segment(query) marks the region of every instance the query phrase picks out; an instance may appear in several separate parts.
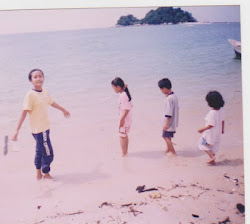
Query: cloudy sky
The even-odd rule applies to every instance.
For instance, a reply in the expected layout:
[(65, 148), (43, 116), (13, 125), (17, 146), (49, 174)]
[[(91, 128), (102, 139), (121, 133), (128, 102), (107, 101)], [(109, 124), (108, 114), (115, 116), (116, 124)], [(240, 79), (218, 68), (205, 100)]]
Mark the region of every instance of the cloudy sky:
[[(0, 34), (31, 32), (48, 31), (61, 30), (82, 29), (89, 28), (110, 27), (114, 26), (119, 18), (123, 15), (133, 14), (136, 17), (140, 19), (144, 17), (149, 10), (157, 8), (136, 7), (131, 8), (103, 8), (81, 9), (66, 9), (22, 10), (4, 10), (0, 11)], [(191, 12), (194, 17), (199, 21), (222, 22), (240, 22), (240, 6), (227, 6), (203, 6), (181, 7), (183, 10)]]

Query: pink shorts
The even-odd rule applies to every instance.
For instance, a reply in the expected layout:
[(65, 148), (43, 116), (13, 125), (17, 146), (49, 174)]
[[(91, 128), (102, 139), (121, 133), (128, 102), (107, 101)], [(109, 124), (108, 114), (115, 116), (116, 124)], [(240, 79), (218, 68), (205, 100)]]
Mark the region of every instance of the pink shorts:
[(119, 136), (122, 137), (127, 137), (128, 134), (130, 130), (130, 129), (129, 125), (128, 127), (121, 127), (119, 130)]

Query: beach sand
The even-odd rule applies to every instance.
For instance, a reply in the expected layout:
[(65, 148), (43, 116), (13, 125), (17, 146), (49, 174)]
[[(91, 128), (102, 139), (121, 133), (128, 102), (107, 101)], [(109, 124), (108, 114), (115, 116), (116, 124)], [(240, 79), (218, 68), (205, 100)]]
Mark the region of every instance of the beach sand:
[[(169, 157), (164, 154), (164, 141), (157, 135), (148, 136), (144, 143), (138, 143), (135, 136), (131, 138), (129, 156), (122, 159), (118, 136), (114, 135), (108, 140), (105, 135), (100, 139), (90, 139), (83, 141), (83, 136), (94, 130), (88, 129), (86, 133), (74, 132), (69, 133), (58, 128), (51, 137), (54, 141), (55, 157), (52, 167), (53, 180), (36, 181), (33, 160), (34, 141), (27, 131), (22, 132), (19, 143), (20, 151), (16, 152), (10, 151), (5, 157), (1, 157), (0, 169), (1, 183), (0, 199), (1, 215), (1, 223), (9, 224), (20, 223), (26, 224), (73, 223), (119, 223), (123, 224), (170, 223), (184, 224), (189, 223), (200, 223), (204, 224), (218, 223), (229, 217), (230, 223), (239, 224), (245, 223), (245, 216), (236, 209), (236, 204), (240, 203), (244, 204), (244, 191), (243, 152), (241, 143), (237, 143), (230, 148), (222, 149), (217, 155), (217, 166), (206, 166), (207, 156), (197, 149), (196, 145), (185, 147), (192, 132), (184, 137), (185, 130), (180, 132), (179, 137), (174, 140), (178, 157)], [(230, 133), (230, 124), (226, 128), (227, 132), (223, 138), (222, 148), (229, 142), (233, 140)], [(145, 184), (145, 189), (156, 188), (159, 190), (137, 193), (136, 188)], [(77, 142), (64, 141), (60, 142), (56, 139), (65, 139), (67, 135), (69, 139), (76, 138)], [(96, 148), (100, 143), (103, 148)], [(64, 150), (55, 150), (59, 148), (64, 148)], [(237, 183), (233, 180), (237, 178)]]
[[(100, 120), (98, 125), (85, 125), (72, 115), (70, 123), (54, 124), (52, 113), (51, 138), (55, 156), (51, 169), (51, 174), (55, 179), (36, 181), (36, 171), (33, 163), (35, 142), (29, 131), (27, 122), (23, 125), (16, 148), (11, 142), (9, 151), (6, 156), (0, 155), (0, 174), (1, 178), (0, 195), (0, 206), (1, 210), (0, 223), (9, 224), (62, 224), (66, 223), (83, 224), (111, 223), (126, 224), (159, 224), (163, 223), (180, 224), (203, 224), (220, 223), (228, 217), (231, 222), (226, 223), (241, 224), (245, 223), (245, 216), (235, 207), (239, 203), (245, 205), (243, 141), (242, 116), (233, 116), (240, 113), (241, 102), (231, 105), (230, 109), (225, 110), (226, 116), (225, 134), (223, 135), (220, 150), (216, 156), (217, 165), (209, 167), (206, 163), (209, 157), (197, 149), (198, 140), (200, 136), (196, 130), (204, 126), (204, 120), (199, 117), (204, 116), (209, 108), (203, 107), (199, 110), (188, 107), (181, 110), (180, 125), (173, 140), (178, 157), (169, 157), (165, 155), (165, 144), (161, 136), (161, 127), (150, 113), (141, 114), (138, 107), (134, 112), (134, 121), (130, 135), (129, 153), (127, 157), (122, 157), (118, 138), (116, 131), (116, 122), (104, 121)], [(136, 188), (145, 184), (145, 189), (156, 188), (159, 190), (137, 193)]]

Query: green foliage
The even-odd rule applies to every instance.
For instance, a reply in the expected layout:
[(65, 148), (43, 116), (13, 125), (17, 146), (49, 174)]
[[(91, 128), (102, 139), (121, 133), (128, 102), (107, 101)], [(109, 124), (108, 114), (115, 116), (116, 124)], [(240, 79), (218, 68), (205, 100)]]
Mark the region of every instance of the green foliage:
[(139, 20), (132, 15), (125, 16), (121, 16), (117, 23), (117, 25), (127, 26), (137, 24), (155, 24), (153, 25), (162, 24), (170, 24), (168, 23), (176, 24), (186, 22), (194, 22), (198, 21), (196, 19), (192, 17), (192, 14), (186, 11), (184, 11), (180, 8), (166, 7), (160, 7), (155, 10), (150, 10), (142, 20)]

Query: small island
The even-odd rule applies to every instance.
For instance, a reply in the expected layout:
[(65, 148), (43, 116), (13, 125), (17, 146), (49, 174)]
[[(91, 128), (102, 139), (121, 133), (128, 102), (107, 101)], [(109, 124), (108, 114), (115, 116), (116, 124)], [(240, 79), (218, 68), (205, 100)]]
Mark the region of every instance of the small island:
[(121, 16), (116, 25), (119, 26), (125, 26), (142, 25), (149, 24), (149, 25), (170, 24), (175, 24), (187, 22), (197, 22), (197, 20), (193, 17), (191, 13), (184, 11), (180, 8), (166, 7), (160, 7), (155, 10), (150, 10), (143, 19), (140, 20), (133, 16), (134, 15)]

